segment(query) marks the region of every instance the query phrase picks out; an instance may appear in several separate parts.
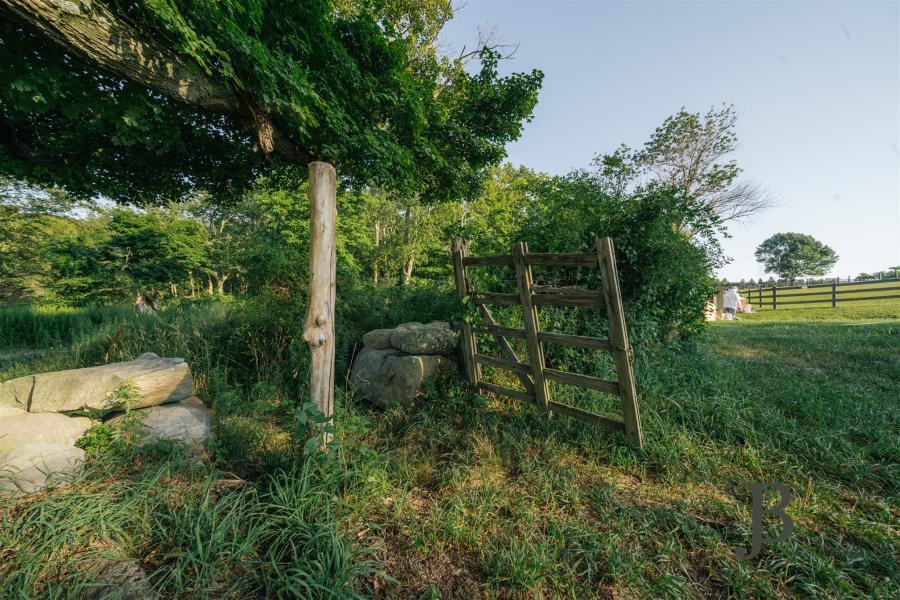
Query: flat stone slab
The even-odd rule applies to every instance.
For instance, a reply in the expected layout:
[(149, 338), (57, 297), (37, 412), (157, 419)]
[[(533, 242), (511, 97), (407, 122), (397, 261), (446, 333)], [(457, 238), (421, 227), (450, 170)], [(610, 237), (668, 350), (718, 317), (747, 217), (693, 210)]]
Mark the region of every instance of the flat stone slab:
[(0, 458), (0, 494), (22, 495), (32, 493), (46, 488), (69, 483), (78, 473), (84, 462), (85, 454), (82, 449), (66, 444), (39, 442), (34, 442), (16, 448)]
[[(21, 411), (15, 413), (3, 415), (0, 411), (0, 464), (2, 464), (2, 457), (18, 448), (31, 443), (46, 443), (61, 444), (71, 446), (92, 426), (92, 420), (82, 417), (72, 417), (61, 414), (47, 413), (29, 413)], [(3, 411), (15, 410), (7, 408)]]
[(193, 391), (193, 379), (187, 363), (181, 358), (162, 358), (152, 353), (144, 353), (135, 360), (92, 367), (31, 375), (0, 383), (0, 405), (16, 408), (30, 412), (101, 414), (121, 409), (114, 397), (114, 393), (127, 379), (134, 383), (138, 397), (130, 402), (132, 409), (179, 401), (190, 397)]
[[(180, 442), (191, 446), (204, 443), (212, 438), (212, 422), (210, 410), (198, 399), (194, 397), (183, 401), (155, 406), (134, 411), (140, 417), (139, 444), (147, 444), (162, 440), (171, 440)], [(114, 424), (121, 421), (124, 416), (117, 416), (107, 421)]]

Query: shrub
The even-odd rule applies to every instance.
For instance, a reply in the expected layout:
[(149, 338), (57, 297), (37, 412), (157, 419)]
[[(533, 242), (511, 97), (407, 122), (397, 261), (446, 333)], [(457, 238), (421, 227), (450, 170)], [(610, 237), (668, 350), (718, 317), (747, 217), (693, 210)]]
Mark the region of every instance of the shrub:
[[(600, 180), (590, 173), (578, 172), (566, 177), (549, 180), (540, 185), (527, 209), (528, 214), (520, 230), (519, 239), (528, 240), (531, 251), (564, 252), (594, 252), (596, 237), (611, 236), (615, 243), (621, 286), (632, 336), (638, 342), (671, 337), (675, 334), (688, 335), (697, 330), (702, 321), (702, 308), (714, 291), (711, 276), (715, 268), (723, 264), (723, 255), (716, 236), (722, 232), (719, 219), (701, 204), (674, 189), (653, 185), (641, 188), (624, 197), (608, 193)], [(546, 282), (559, 285), (567, 277), (574, 277), (589, 286), (599, 285), (596, 272), (576, 273), (545, 269), (537, 275)]]

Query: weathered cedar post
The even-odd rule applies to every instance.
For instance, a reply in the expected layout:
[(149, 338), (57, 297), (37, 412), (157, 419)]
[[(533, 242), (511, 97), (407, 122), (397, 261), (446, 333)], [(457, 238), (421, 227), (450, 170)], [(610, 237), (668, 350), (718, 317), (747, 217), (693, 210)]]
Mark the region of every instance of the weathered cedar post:
[[(336, 264), (336, 174), (332, 165), (318, 161), (309, 163), (310, 234), (310, 267), (307, 315), (302, 339), (309, 345), (311, 353), (310, 380), (310, 399), (329, 420), (333, 415), (335, 338), (334, 327)], [(325, 434), (323, 444), (330, 442), (330, 434)]]

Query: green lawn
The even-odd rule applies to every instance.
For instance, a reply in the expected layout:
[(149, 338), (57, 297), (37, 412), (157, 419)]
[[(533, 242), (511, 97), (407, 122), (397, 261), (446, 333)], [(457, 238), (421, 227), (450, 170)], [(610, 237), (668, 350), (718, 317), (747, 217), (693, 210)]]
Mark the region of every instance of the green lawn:
[[(392, 597), (612, 597), (897, 597), (897, 502), (900, 377), (900, 322), (865, 324), (837, 321), (826, 323), (743, 322), (715, 324), (698, 344), (636, 358), (646, 442), (644, 451), (630, 450), (618, 436), (562, 418), (547, 423), (533, 410), (510, 401), (472, 396), (457, 388), (435, 396), (426, 409), (385, 414), (354, 413), (361, 426), (350, 446), (375, 448), (364, 485), (348, 493), (347, 500), (362, 541), (375, 546), (396, 581), (380, 591)], [(749, 544), (750, 482), (777, 482), (789, 485), (796, 495), (788, 510), (796, 525), (790, 541), (763, 549), (758, 558), (741, 564), (733, 557), (733, 547)]]
[[(220, 448), (244, 451), (257, 467), (240, 472), (247, 482), (236, 489), (226, 485), (235, 475), (187, 463), (170, 449), (95, 461), (86, 479), (74, 487), (0, 509), (0, 585), (21, 595), (72, 597), (97, 581), (113, 550), (139, 564), (167, 598), (269, 597), (353, 595), (393, 598), (767, 598), (771, 597), (888, 598), (900, 595), (897, 558), (900, 366), (900, 322), (893, 310), (776, 322), (761, 314), (739, 322), (713, 323), (698, 342), (637, 355), (636, 366), (646, 447), (640, 451), (629, 448), (621, 436), (564, 418), (543, 419), (532, 407), (469, 392), (459, 385), (437, 387), (415, 408), (383, 412), (341, 395), (338, 404), (340, 449), (332, 466), (277, 471), (278, 455), (289, 455), (284, 428), (289, 421), (255, 389), (236, 412), (233, 397), (209, 398), (219, 409)], [(732, 549), (750, 544), (750, 489), (751, 482), (777, 482), (789, 485), (796, 495), (787, 510), (796, 525), (789, 541), (764, 548), (757, 558), (739, 563)], [(46, 357), (0, 365), (0, 378), (24, 372), (33, 364), (49, 365)], [(233, 457), (217, 466), (235, 470)]]

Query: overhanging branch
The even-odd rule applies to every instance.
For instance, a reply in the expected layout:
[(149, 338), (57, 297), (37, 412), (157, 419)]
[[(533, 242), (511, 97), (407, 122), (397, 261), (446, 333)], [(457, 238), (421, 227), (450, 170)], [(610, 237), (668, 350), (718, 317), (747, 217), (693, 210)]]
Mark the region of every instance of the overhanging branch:
[(308, 162), (311, 157), (275, 128), (267, 114), (250, 106), (239, 97), (228, 83), (209, 76), (197, 66), (169, 49), (142, 38), (141, 32), (118, 17), (103, 3), (90, 0), (0, 0), (0, 9), (17, 21), (35, 30), (45, 38), (111, 75), (129, 80), (158, 93), (202, 109), (232, 116), (254, 129), (260, 148), (267, 153), (274, 151), (290, 162)]

